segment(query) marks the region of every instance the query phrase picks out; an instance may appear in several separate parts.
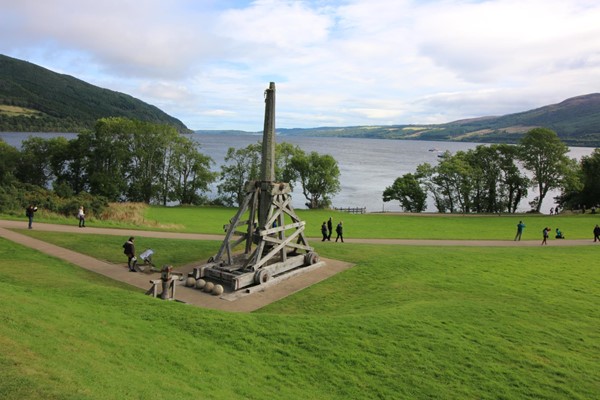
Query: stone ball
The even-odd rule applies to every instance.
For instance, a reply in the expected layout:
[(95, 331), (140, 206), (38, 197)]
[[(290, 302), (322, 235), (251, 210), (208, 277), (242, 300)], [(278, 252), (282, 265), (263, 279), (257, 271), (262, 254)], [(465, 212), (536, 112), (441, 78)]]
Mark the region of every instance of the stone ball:
[(218, 284), (216, 285), (215, 285), (212, 291), (212, 294), (217, 296), (223, 294), (224, 290), (223, 286), (219, 284)]
[(195, 278), (191, 277), (187, 277), (185, 284), (185, 286), (190, 287), (194, 287), (196, 283), (196, 282)]
[(206, 281), (202, 279), (198, 279), (195, 284), (197, 289), (198, 289), (202, 290), (205, 286), (206, 285)]
[(214, 286), (214, 283), (210, 282), (206, 282), (206, 285), (204, 287), (204, 291), (208, 293), (209, 293), (213, 290)]

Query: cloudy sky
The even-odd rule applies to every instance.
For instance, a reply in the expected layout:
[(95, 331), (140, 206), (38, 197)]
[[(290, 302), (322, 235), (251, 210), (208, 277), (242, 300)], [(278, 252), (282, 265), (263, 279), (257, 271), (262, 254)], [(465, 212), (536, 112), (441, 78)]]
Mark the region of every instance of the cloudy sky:
[(68, 74), (93, 84), (132, 95), (158, 107), (185, 123), (191, 129), (223, 129), (262, 130), (264, 108), (263, 93), (271, 80), (277, 84), (276, 127), (282, 128), (450, 122), (458, 119), (523, 111), (561, 101), (567, 98), (600, 91), (600, 2), (596, 0), (413, 0), (255, 0), (0, 0), (0, 53), (31, 62), (57, 72)]

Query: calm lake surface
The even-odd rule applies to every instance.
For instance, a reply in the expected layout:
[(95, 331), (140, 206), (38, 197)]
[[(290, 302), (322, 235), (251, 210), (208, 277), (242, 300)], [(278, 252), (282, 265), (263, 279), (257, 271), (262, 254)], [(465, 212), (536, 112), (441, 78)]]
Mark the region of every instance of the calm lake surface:
[[(330, 154), (337, 160), (341, 174), (340, 178), (341, 190), (333, 199), (333, 207), (366, 207), (369, 212), (384, 211), (401, 211), (397, 201), (386, 203), (382, 201), (383, 189), (393, 184), (394, 180), (406, 173), (415, 172), (417, 165), (427, 162), (433, 165), (438, 163), (438, 154), (447, 150), (453, 153), (460, 150), (466, 150), (476, 147), (479, 143), (414, 141), (375, 139), (362, 139), (277, 136), (276, 142), (286, 142), (297, 145), (306, 152), (316, 151), (321, 154)], [(193, 134), (191, 138), (199, 143), (201, 152), (211, 156), (215, 162), (212, 170), (219, 171), (229, 147), (241, 148), (262, 140), (262, 135), (225, 135)], [(37, 133), (0, 133), (0, 138), (9, 144), (18, 148), (23, 140), (30, 136), (37, 136), (45, 138), (64, 136), (69, 139), (75, 138), (77, 134)], [(568, 156), (578, 159), (593, 152), (594, 148), (572, 147)], [(300, 189), (296, 188), (292, 195), (294, 208), (306, 208), (305, 201)], [(547, 195), (541, 211), (546, 212), (554, 205), (553, 199), (558, 193), (554, 192)], [(521, 211), (529, 210), (528, 201), (534, 198), (536, 194), (531, 188), (528, 199), (521, 202)], [(427, 212), (437, 211), (429, 198)], [(212, 189), (216, 194), (216, 183)], [(428, 151), (435, 148), (439, 151)]]

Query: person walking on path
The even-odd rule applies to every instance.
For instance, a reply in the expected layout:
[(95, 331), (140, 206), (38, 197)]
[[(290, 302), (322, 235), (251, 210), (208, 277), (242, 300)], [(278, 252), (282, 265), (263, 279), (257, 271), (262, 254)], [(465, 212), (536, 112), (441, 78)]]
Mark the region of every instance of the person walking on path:
[(137, 272), (135, 267), (136, 267), (137, 260), (135, 256), (135, 247), (134, 242), (135, 238), (132, 236), (123, 244), (124, 252), (125, 256), (126, 254), (128, 258), (128, 267), (130, 272)]
[(597, 223), (593, 231), (594, 235), (594, 242), (599, 241), (600, 241), (600, 227)]
[(333, 231), (333, 226), (332, 219), (330, 216), (327, 222), (327, 226), (328, 234), (327, 240), (330, 242)]
[(338, 239), (341, 239), (342, 244), (344, 242), (343, 237), (343, 230), (342, 221), (340, 221), (336, 227), (336, 231), (337, 235), (335, 242), (336, 241), (337, 243)]
[(77, 217), (78, 217), (79, 221), (79, 227), (85, 227), (85, 216), (84, 207), (82, 206), (80, 206)]
[(525, 225), (522, 221), (519, 221), (518, 225), (517, 223), (517, 232), (514, 241), (520, 241), (523, 231), (524, 227), (525, 229)]
[(321, 227), (322, 239), (322, 241), (324, 241), (328, 239), (328, 232), (327, 223), (324, 221)]
[(549, 227), (545, 227), (542, 232), (543, 234), (543, 239), (541, 245), (547, 245), (547, 240), (550, 230), (550, 228)]
[(27, 208), (26, 211), (26, 215), (28, 218), (28, 229), (32, 229), (32, 225), (34, 214), (38, 210), (37, 206), (33, 206), (31, 203)]

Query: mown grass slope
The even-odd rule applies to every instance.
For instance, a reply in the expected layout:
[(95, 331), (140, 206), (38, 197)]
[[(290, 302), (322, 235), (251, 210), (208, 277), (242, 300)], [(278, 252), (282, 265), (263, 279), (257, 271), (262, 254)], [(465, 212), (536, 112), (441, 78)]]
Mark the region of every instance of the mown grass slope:
[[(595, 372), (600, 355), (599, 312), (600, 289), (596, 247), (441, 248), (314, 243), (321, 255), (355, 262), (356, 267), (252, 314), (229, 314), (150, 298), (129, 287), (0, 239), (0, 303), (3, 309), (0, 327), (0, 399), (120, 399), (124, 398), (223, 399), (363, 399), (367, 398), (588, 399), (599, 397), (600, 380)], [(195, 240), (172, 245), (180, 249), (197, 246)]]
[[(554, 230), (559, 227), (568, 239), (593, 239), (592, 231), (595, 225), (600, 223), (600, 214), (566, 214), (554, 216), (535, 214), (469, 215), (445, 214), (398, 214), (386, 213), (350, 214), (343, 212), (328, 210), (295, 210), (301, 219), (306, 221), (306, 234), (310, 237), (321, 237), (320, 228), (323, 222), (332, 217), (334, 225), (343, 220), (345, 236), (349, 238), (445, 239), (470, 240), (513, 240), (518, 222), (522, 219), (526, 225), (522, 240), (542, 240), (542, 229), (547, 226)], [(119, 221), (91, 219), (85, 223), (90, 227), (123, 228), (125, 236), (130, 229), (142, 229), (193, 233), (224, 234), (223, 226), (235, 215), (237, 209), (221, 207), (177, 207), (148, 206), (138, 209), (139, 214)], [(77, 225), (77, 219), (45, 214), (41, 209), (34, 222), (44, 222)], [(20, 214), (0, 216), (3, 218), (23, 220), (26, 227), (26, 219)]]

